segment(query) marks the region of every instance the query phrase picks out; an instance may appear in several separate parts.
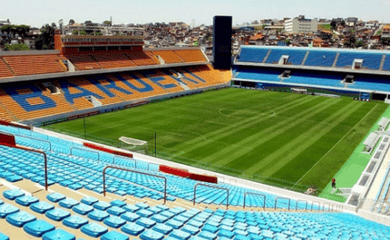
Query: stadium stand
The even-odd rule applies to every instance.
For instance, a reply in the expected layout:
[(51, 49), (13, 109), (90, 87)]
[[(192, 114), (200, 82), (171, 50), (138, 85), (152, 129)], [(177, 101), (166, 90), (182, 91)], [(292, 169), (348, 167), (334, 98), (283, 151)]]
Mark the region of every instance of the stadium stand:
[[(101, 152), (99, 156), (94, 152), (88, 151), (79, 144), (55, 137), (22, 129), (6, 126), (0, 126), (0, 130), (15, 133), (18, 144), (44, 150), (48, 156), (50, 192), (43, 191), (34, 184), (43, 184), (43, 166), (42, 155), (24, 150), (0, 145), (0, 176), (2, 183), (0, 190), (3, 197), (0, 203), (0, 216), (6, 220), (0, 227), (1, 237), (15, 239), (37, 237), (44, 239), (73, 239), (77, 238), (126, 239), (132, 238), (151, 239), (303, 239), (390, 239), (390, 228), (380, 224), (347, 213), (307, 212), (282, 212), (258, 211), (217, 207), (192, 206), (178, 199), (190, 194), (178, 190), (188, 183), (195, 181), (159, 173), (158, 168), (141, 166), (141, 160), (136, 160), (137, 164), (124, 158), (114, 163), (131, 169), (157, 174), (170, 178), (169, 195), (176, 193), (181, 196), (170, 197), (166, 205), (162, 204), (161, 184), (158, 179), (144, 175), (123, 172), (119, 170), (108, 171), (108, 189), (107, 197), (101, 196), (101, 171), (106, 164), (113, 164), (114, 155)], [(208, 189), (198, 189), (199, 199), (205, 204), (218, 203), (218, 199), (224, 199), (224, 193)], [(237, 191), (230, 198), (236, 200), (249, 189), (228, 184), (221, 185)], [(267, 203), (271, 204), (274, 199), (268, 200), (273, 195), (267, 195)], [(252, 198), (249, 203), (256, 206), (256, 198)], [(286, 206), (281, 205), (277, 207), (284, 209)], [(129, 179), (131, 183), (121, 179)], [(161, 189), (152, 189), (157, 186)], [(51, 141), (49, 145), (45, 140)]]
[(116, 68), (131, 67), (135, 66), (135, 64), (123, 53), (118, 53), (114, 52), (116, 53), (102, 53), (90, 55), (99, 63), (99, 65), (106, 69)]
[(29, 55), (7, 56), (3, 57), (4, 61), (11, 67), (13, 71), (17, 76), (26, 75), (41, 74), (50, 73), (65, 72), (66, 70), (60, 64), (60, 59), (58, 55), (51, 55)]
[(341, 51), (337, 61), (336, 67), (352, 67), (353, 61), (356, 59), (362, 59), (363, 63), (362, 68), (367, 68), (373, 70), (379, 70), (380, 65), (383, 54), (365, 53), (351, 52), (347, 52)]
[(185, 62), (184, 60), (175, 53), (175, 51), (171, 50), (160, 50), (158, 51), (152, 51), (153, 54), (156, 55), (160, 56), (165, 62), (166, 63), (178, 63)]
[(186, 62), (203, 62), (207, 61), (205, 57), (202, 52), (196, 49), (192, 50), (175, 50), (175, 53), (182, 59)]
[(309, 66), (315, 66), (332, 67), (333, 64), (336, 57), (337, 52), (327, 51), (322, 51), (310, 50), (309, 54), (306, 60), (304, 65)]
[(386, 91), (386, 92), (390, 91), (390, 85), (385, 77), (380, 77), (372, 76), (366, 75), (368, 76), (357, 76), (355, 81), (351, 84), (348, 84), (348, 88), (364, 89), (382, 91)]
[(237, 57), (237, 61), (244, 62), (251, 62), (262, 63), (267, 54), (269, 50), (270, 49), (260, 48), (256, 48), (245, 46), (243, 46), (242, 45), (240, 54)]
[(86, 70), (97, 69), (101, 69), (101, 67), (96, 60), (91, 57), (90, 55), (84, 54), (80, 54), (78, 55), (75, 54), (71, 55), (65, 55), (65, 59), (66, 57), (76, 68), (76, 70)]
[(160, 63), (155, 59), (145, 53), (141, 51), (133, 51), (135, 52), (125, 53), (125, 55), (130, 58), (129, 59), (133, 61), (135, 65), (139, 66), (148, 65), (155, 65)]
[(233, 69), (234, 73), (235, 71), (234, 78), (243, 79), (253, 80), (274, 81), (280, 81), (279, 75), (284, 71), (277, 69), (262, 69), (249, 67), (239, 66), (235, 66)]
[(3, 58), (0, 58), (0, 78), (11, 77), (15, 76), (14, 75), (10, 68), (6, 65), (6, 62), (4, 62)]
[(295, 71), (291, 73), (290, 77), (283, 80), (283, 82), (290, 83), (303, 84), (310, 85), (331, 86), (342, 88), (344, 87), (344, 86), (343, 82), (342, 84), (343, 76), (339, 74), (325, 73), (319, 73), (307, 71), (306, 72), (302, 71)]
[(289, 57), (286, 64), (301, 65), (302, 62), (307, 52), (307, 50), (297, 49), (292, 50), (290, 49), (279, 49), (273, 48), (266, 61), (266, 63), (278, 63), (282, 55), (288, 55)]

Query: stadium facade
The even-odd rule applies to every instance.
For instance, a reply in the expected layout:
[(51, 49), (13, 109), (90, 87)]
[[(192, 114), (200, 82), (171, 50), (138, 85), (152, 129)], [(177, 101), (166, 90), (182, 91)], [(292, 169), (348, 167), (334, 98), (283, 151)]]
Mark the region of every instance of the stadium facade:
[[(42, 129), (36, 126), (78, 118), (145, 104), (159, 98), (171, 98), (231, 86), (254, 89), (295, 92), (334, 97), (347, 96), (362, 100), (386, 100), (390, 91), (388, 79), (390, 68), (390, 56), (385, 52), (328, 49), (260, 47), (243, 46), (234, 61), (232, 71), (215, 69), (199, 48), (142, 49), (142, 38), (134, 36), (122, 37), (56, 36), (56, 50), (46, 52), (0, 53), (0, 96), (1, 130), (0, 175), (2, 198), (0, 204), (0, 215), (7, 220), (0, 227), (0, 239), (26, 239), (32, 236), (47, 239), (73, 239), (78, 238), (125, 239), (136, 237), (143, 239), (290, 239), (389, 239), (389, 204), (382, 201), (380, 210), (363, 207), (351, 200), (345, 204), (199, 169), (91, 142)], [(376, 165), (370, 168), (372, 173), (359, 194), (368, 193), (376, 178), (383, 178), (382, 188), (375, 190), (387, 193), (390, 182), (388, 167), (379, 175), (380, 168), (387, 160), (388, 136), (379, 140), (382, 159), (376, 158)]]

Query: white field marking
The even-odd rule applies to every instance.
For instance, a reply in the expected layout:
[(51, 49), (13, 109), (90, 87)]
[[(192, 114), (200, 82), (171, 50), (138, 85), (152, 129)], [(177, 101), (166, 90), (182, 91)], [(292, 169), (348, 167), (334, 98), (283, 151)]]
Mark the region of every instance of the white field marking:
[(222, 123), (218, 122), (210, 121), (205, 121), (207, 122), (215, 124), (225, 125), (226, 126), (230, 126), (231, 124)]
[[(336, 147), (339, 143), (340, 142), (357, 126), (362, 120), (366, 118), (367, 115), (371, 113), (374, 108), (376, 108), (377, 104), (365, 115), (365, 116), (348, 131), (333, 147), (326, 152), (326, 154), (319, 160), (303, 175), (290, 189), (291, 189), (299, 182), (303, 179), (303, 177), (307, 175), (307, 173), (311, 171), (324, 157)], [(345, 164), (344, 162), (343, 166)]]
[(191, 133), (194, 134), (196, 134), (200, 136), (205, 140), (207, 140), (205, 136), (199, 133), (189, 131), (185, 130), (183, 131)]

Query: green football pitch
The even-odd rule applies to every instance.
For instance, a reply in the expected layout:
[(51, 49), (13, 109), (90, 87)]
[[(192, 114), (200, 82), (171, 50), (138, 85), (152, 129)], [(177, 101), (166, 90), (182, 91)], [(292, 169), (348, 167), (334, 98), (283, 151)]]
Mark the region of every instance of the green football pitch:
[[(87, 139), (117, 145), (119, 137), (124, 136), (148, 141), (149, 154), (154, 155), (156, 132), (156, 155), (162, 158), (223, 173), (300, 191), (306, 190), (309, 185), (320, 189), (324, 188), (356, 148), (370, 129), (386, 109), (387, 105), (381, 102), (369, 102), (355, 101), (350, 98), (335, 98), (267, 91), (260, 91), (229, 88), (150, 104), (133, 108), (93, 116), (85, 119), (85, 128)], [(79, 119), (47, 126), (46, 128), (80, 137), (84, 136), (84, 119)]]

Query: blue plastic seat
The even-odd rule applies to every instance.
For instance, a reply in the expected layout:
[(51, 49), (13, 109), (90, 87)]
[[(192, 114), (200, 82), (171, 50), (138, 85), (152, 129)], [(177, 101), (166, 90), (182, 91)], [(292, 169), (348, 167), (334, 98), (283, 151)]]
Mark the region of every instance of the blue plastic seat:
[(35, 220), (24, 225), (23, 227), (24, 231), (31, 235), (35, 237), (41, 237), (42, 235), (55, 229), (55, 226), (43, 220)]
[(141, 202), (137, 203), (135, 205), (140, 208), (146, 209), (150, 207), (149, 205)]
[(108, 232), (108, 231), (107, 227), (101, 225), (96, 223), (90, 223), (81, 227), (81, 231), (85, 234), (92, 237), (98, 237)]
[(208, 232), (210, 231), (202, 231), (196, 236), (200, 236), (199, 237), (212, 240), (217, 238), (217, 235), (214, 233)]
[(125, 220), (127, 221), (134, 222), (140, 218), (140, 216), (134, 213), (130, 212), (125, 212), (127, 213), (122, 214), (120, 217)]
[(64, 210), (60, 208), (57, 208), (50, 210), (45, 213), (45, 216), (55, 221), (61, 221), (66, 218), (70, 216), (70, 214), (69, 212)]
[(64, 230), (60, 229), (57, 229), (50, 232), (45, 233), (42, 237), (42, 240), (76, 240), (75, 236), (72, 234)]
[(16, 207), (10, 204), (6, 203), (5, 203), (1, 205), (0, 206), (0, 217), (3, 218), (4, 218), (10, 214), (12, 214), (18, 212), (19, 212), (19, 208)]
[(113, 206), (122, 207), (123, 207), (127, 205), (126, 203), (120, 200), (114, 200), (109, 203)]
[(119, 207), (115, 206), (111, 207), (106, 211), (110, 214), (112, 214), (116, 216), (120, 216), (122, 214), (126, 212), (125, 210)]
[(126, 222), (123, 218), (116, 216), (112, 216), (107, 218), (102, 222), (108, 226), (114, 228), (118, 228), (124, 225)]
[(4, 234), (0, 232), (0, 240), (10, 240), (10, 238)]
[(187, 232), (180, 230), (175, 230), (169, 235), (180, 240), (186, 240), (190, 238), (191, 236), (191, 234)]
[(128, 236), (123, 234), (116, 231), (111, 231), (101, 236), (100, 240), (129, 240), (129, 237)]
[(173, 229), (173, 228), (164, 224), (156, 224), (152, 229), (165, 235), (169, 234)]
[(46, 202), (42, 201), (35, 203), (30, 205), (30, 209), (33, 210), (33, 211), (41, 214), (44, 213), (49, 210), (54, 209), (54, 206)]
[(89, 196), (87, 197), (83, 197), (85, 198), (81, 199), (81, 203), (85, 203), (84, 204), (92, 206), (93, 205), (98, 202), (99, 202), (99, 200), (95, 198)]
[(122, 227), (121, 230), (126, 233), (134, 236), (138, 236), (139, 234), (145, 230), (145, 228), (137, 224), (133, 223), (128, 223)]
[(35, 197), (27, 195), (23, 196), (16, 198), (15, 202), (23, 206), (29, 206), (34, 203), (39, 202), (39, 199)]
[(66, 198), (65, 196), (59, 193), (55, 192), (48, 194), (46, 197), (49, 201), (54, 202), (55, 202), (55, 203), (60, 201)]
[(12, 214), (10, 214), (6, 217), (6, 221), (12, 225), (18, 227), (20, 227), (29, 222), (37, 220), (36, 219), (36, 217), (24, 211), (20, 211)]
[(105, 219), (110, 216), (107, 212), (99, 210), (95, 210), (93, 211), (89, 213), (88, 212), (88, 217), (93, 220), (97, 221), (101, 221)]
[(199, 228), (189, 225), (185, 225), (181, 230), (188, 233), (192, 235), (195, 235), (200, 231)]
[(94, 210), (93, 207), (82, 203), (80, 204), (75, 206), (71, 209), (77, 213), (82, 214), (80, 215), (85, 215), (93, 211)]
[(3, 192), (3, 196), (8, 199), (11, 200), (13, 200), (17, 198), (25, 195), (25, 193), (19, 189), (8, 189), (10, 190), (6, 190)]
[(79, 202), (73, 199), (69, 198), (65, 199), (64, 199), (60, 201), (59, 200), (59, 205), (62, 207), (70, 209), (79, 204)]
[(156, 222), (153, 220), (146, 218), (142, 217), (136, 221), (137, 224), (146, 228), (150, 228), (154, 226), (155, 224), (156, 226)]
[(123, 207), (123, 209), (129, 212), (135, 212), (139, 210), (140, 208), (136, 206), (131, 204), (127, 204), (127, 205)]
[(137, 210), (137, 214), (141, 216), (141, 217), (145, 217), (148, 218), (152, 216), (153, 214), (153, 212), (143, 209), (142, 209), (138, 211)]
[(9, 182), (15, 182), (23, 180), (23, 179), (22, 177), (18, 175), (12, 174), (13, 175), (6, 176), (6, 177), (5, 179)]
[(172, 227), (172, 228), (177, 229), (181, 228), (182, 227), (184, 223), (182, 222), (171, 219), (172, 220), (167, 221), (165, 224)]
[(140, 235), (140, 237), (141, 239), (146, 240), (159, 240), (164, 238), (164, 235), (161, 233), (157, 232), (153, 230), (148, 230), (144, 232)]
[(96, 203), (92, 206), (96, 209), (105, 211), (106, 210), (112, 206), (108, 203), (101, 201), (100, 201)]
[(62, 223), (66, 226), (76, 229), (77, 229), (86, 224), (88, 224), (88, 220), (84, 218), (77, 215), (73, 215), (69, 217), (65, 219), (64, 219)]

